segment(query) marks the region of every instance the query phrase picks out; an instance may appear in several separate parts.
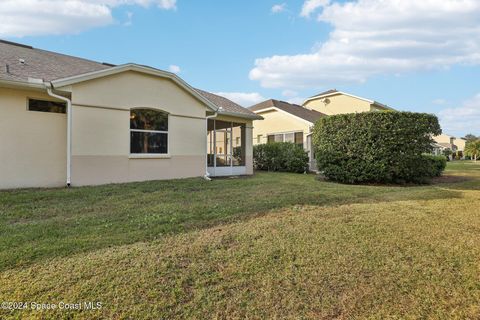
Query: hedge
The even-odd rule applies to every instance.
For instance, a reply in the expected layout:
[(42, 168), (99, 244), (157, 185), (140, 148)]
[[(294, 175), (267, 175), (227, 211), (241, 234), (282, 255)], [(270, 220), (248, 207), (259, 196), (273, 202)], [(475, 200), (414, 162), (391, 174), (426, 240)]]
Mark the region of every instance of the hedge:
[(447, 159), (446, 157), (441, 155), (437, 156), (431, 155), (423, 155), (425, 161), (429, 164), (425, 167), (429, 170), (426, 175), (432, 177), (436, 177), (441, 176), (442, 172), (445, 170), (447, 163)]
[(307, 155), (302, 146), (293, 143), (285, 142), (275, 142), (273, 143), (263, 144), (254, 146), (253, 150), (254, 162), (254, 168), (258, 170), (275, 171), (302, 173), (306, 172), (308, 169), (308, 164), (309, 160)]
[(399, 112), (389, 111), (387, 112), (373, 112), (337, 115), (321, 118), (315, 125), (313, 132), (313, 140), (318, 167), (328, 179), (345, 183), (423, 183), (438, 173), (432, 167), (433, 158), (423, 155), (432, 151), (433, 137), (442, 133), (436, 116), (423, 113)]

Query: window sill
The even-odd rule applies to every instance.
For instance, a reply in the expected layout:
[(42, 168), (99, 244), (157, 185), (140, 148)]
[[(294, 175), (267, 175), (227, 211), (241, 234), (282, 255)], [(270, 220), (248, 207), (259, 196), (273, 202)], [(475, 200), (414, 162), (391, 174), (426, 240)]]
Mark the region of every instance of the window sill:
[(130, 154), (129, 157), (129, 159), (170, 159), (171, 157), (171, 155), (167, 154)]

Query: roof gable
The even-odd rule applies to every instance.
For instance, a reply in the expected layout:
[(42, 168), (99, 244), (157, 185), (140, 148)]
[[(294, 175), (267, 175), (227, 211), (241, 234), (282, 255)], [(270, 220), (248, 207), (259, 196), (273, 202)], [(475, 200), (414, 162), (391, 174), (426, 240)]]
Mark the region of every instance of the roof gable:
[(351, 97), (357, 99), (365, 101), (375, 106), (391, 110), (393, 110), (392, 108), (380, 102), (365, 98), (337, 90), (338, 89), (332, 89), (321, 93), (308, 98), (304, 101), (302, 105), (304, 105), (310, 101), (319, 99), (323, 98), (327, 98), (331, 96), (338, 95), (343, 95)]
[(131, 63), (117, 66), (102, 70), (94, 71), (65, 78), (51, 81), (52, 85), (57, 89), (64, 87), (91, 80), (126, 72), (133, 71), (141, 73), (164, 78), (172, 80), (172, 81), (202, 102), (213, 111), (217, 111), (218, 107), (213, 103), (200, 94), (186, 82), (175, 74), (146, 66)]
[(259, 113), (273, 109), (279, 110), (313, 124), (320, 118), (327, 115), (314, 110), (310, 110), (298, 105), (288, 103), (288, 102), (271, 99), (248, 108), (255, 113)]

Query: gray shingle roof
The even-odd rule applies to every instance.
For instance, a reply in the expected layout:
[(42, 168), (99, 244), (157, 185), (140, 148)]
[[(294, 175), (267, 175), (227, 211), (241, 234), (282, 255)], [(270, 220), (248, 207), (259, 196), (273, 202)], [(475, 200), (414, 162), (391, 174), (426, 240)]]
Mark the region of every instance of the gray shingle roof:
[(338, 92), (338, 90), (336, 89), (330, 89), (332, 90), (328, 90), (315, 95), (308, 98), (313, 98), (319, 96), (321, 96), (334, 93)]
[[(16, 44), (6, 41), (0, 40), (0, 79), (4, 80), (19, 81), (27, 82), (29, 78), (41, 79), (45, 81), (50, 81), (89, 72), (106, 69), (112, 67), (98, 62), (38, 49), (23, 45)], [(7, 71), (7, 64), (9, 70)]]
[(210, 101), (218, 107), (224, 109), (218, 113), (222, 113), (226, 114), (230, 113), (234, 114), (243, 115), (249, 118), (256, 119), (264, 119), (260, 116), (259, 116), (250, 110), (241, 106), (234, 102), (222, 96), (217, 95), (200, 89), (194, 89), (198, 92), (204, 97)]
[(286, 112), (303, 119), (313, 123), (317, 121), (320, 118), (327, 115), (314, 110), (310, 110), (298, 105), (292, 104), (282, 101), (270, 99), (248, 108), (253, 112), (272, 107), (275, 107)]
[[(115, 65), (101, 63), (85, 59), (39, 49), (29, 46), (2, 40), (0, 40), (0, 80), (4, 80), (28, 82), (29, 78), (40, 79), (44, 81), (50, 81), (83, 74), (90, 72), (104, 70), (112, 67)], [(226, 98), (202, 90), (196, 89), (200, 94), (218, 107), (222, 107), (225, 114), (230, 114), (253, 119), (262, 119), (258, 115)]]

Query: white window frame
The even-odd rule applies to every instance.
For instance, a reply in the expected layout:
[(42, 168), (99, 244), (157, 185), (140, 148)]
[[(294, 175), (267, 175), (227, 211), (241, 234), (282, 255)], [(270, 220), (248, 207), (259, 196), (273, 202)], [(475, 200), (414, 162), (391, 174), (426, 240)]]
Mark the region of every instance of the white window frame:
[[(170, 158), (170, 137), (169, 130), (165, 131), (154, 130), (134, 129), (129, 128), (129, 132), (159, 133), (167, 134), (167, 153), (131, 153), (131, 136), (130, 134), (129, 155), (130, 158)], [(167, 112), (159, 109), (145, 108), (133, 108), (129, 110), (131, 116), (131, 111), (136, 110), (150, 110), (166, 114), (167, 116), (167, 125), (170, 129), (170, 114)], [(129, 124), (130, 127), (130, 121)]]
[[(295, 140), (295, 134), (297, 133), (301, 133), (303, 134), (303, 138), (304, 140), (305, 134), (303, 131), (299, 130), (296, 131), (281, 132), (271, 133), (267, 134), (267, 141), (268, 143), (268, 138), (269, 136), (282, 135), (282, 141), (280, 142), (285, 142), (285, 135), (288, 134), (294, 134), (294, 142)], [(303, 140), (302, 142), (303, 146), (305, 144)]]

